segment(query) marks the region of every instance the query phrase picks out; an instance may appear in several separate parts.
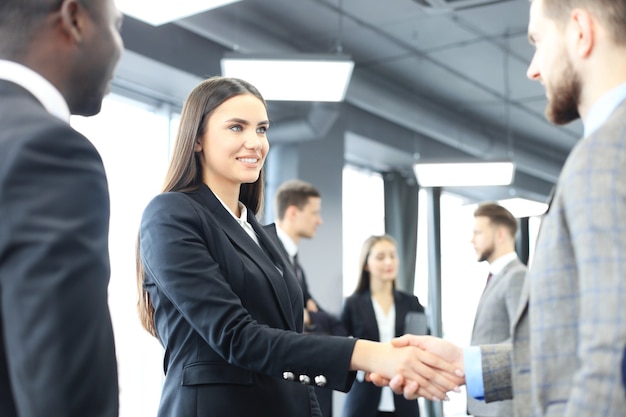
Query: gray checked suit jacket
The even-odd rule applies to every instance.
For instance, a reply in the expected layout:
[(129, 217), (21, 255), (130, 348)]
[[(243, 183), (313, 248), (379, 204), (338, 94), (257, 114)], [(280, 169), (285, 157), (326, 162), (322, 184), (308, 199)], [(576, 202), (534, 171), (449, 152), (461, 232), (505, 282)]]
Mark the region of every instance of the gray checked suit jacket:
[(513, 336), (513, 345), (483, 346), (483, 374), (487, 401), (500, 400), (514, 396), (515, 416), (618, 417), (626, 416), (626, 397), (620, 378), (620, 363), (626, 341), (626, 102), (622, 102), (601, 128), (577, 144), (564, 165), (549, 211), (546, 215), (539, 235), (533, 264), (525, 282)]
[[(493, 276), (483, 293), (477, 308), (473, 329), (471, 342), (471, 346), (506, 342), (510, 341), (512, 324), (515, 318), (527, 268), (519, 259), (515, 258), (511, 261), (497, 274)], [(505, 400), (488, 404), (483, 401), (468, 396), (467, 408), (471, 415), (485, 417), (509, 417), (513, 415), (513, 405), (511, 400)]]

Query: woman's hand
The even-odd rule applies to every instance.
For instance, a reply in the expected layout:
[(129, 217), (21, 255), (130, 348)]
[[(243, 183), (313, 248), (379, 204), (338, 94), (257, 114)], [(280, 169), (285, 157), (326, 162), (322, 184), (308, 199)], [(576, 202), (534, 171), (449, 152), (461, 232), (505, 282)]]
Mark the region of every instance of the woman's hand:
[(460, 384), (464, 383), (463, 374), (459, 367), (416, 345), (410, 340), (399, 338), (390, 343), (381, 343), (363, 340), (357, 340), (352, 358), (351, 368), (370, 372), (368, 379), (380, 386), (392, 383), (391, 387), (398, 393), (404, 393), (407, 398), (421, 396), (434, 401), (447, 399), (446, 393), (450, 391), (458, 391)]
[[(391, 341), (392, 345), (397, 348), (413, 346), (436, 357), (440, 361), (425, 361), (432, 372), (421, 374), (427, 381), (413, 380), (400, 373), (390, 378), (378, 373), (370, 373), (366, 378), (378, 386), (388, 386), (398, 394), (403, 394), (406, 399), (413, 399), (420, 397), (427, 398), (439, 389), (447, 388), (449, 386), (442, 383), (442, 379), (456, 382), (456, 386), (448, 391), (453, 390), (458, 392), (458, 386), (465, 383), (464, 375), (463, 352), (462, 348), (442, 339), (430, 336), (405, 335)], [(441, 366), (442, 362), (447, 366)]]

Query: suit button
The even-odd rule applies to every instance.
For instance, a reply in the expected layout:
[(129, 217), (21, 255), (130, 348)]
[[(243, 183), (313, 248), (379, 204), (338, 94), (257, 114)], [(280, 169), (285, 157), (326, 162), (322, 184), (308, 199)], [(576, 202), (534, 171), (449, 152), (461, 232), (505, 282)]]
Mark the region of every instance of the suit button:
[(306, 385), (310, 384), (310, 377), (306, 375), (301, 375), (299, 376), (299, 380), (302, 384), (306, 384)]
[(293, 381), (295, 378), (295, 376), (293, 372), (292, 372), (287, 371), (283, 372), (283, 378), (284, 380)]
[(322, 375), (317, 375), (319, 376), (315, 376), (314, 380), (316, 385), (320, 387), (324, 387), (327, 383), (327, 382), (326, 378)]

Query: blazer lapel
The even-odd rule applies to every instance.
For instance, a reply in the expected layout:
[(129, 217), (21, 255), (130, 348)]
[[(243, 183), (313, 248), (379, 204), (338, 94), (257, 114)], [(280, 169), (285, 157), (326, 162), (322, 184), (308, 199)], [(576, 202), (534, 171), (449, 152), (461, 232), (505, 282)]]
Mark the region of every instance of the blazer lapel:
[(529, 280), (527, 276), (524, 282), (521, 293), (517, 311), (515, 316), (515, 320), (511, 324), (513, 329), (515, 329), (527, 310), (529, 302)]
[(261, 227), (265, 231), (275, 247), (284, 258), (281, 262), (289, 261), (290, 263), (290, 259), (289, 255), (280, 241), (276, 229), (276, 223), (272, 223)]
[(394, 336), (398, 337), (405, 333), (405, 322), (406, 316), (409, 311), (408, 305), (405, 301), (406, 299), (398, 295), (397, 291), (394, 290), (395, 319), (395, 332)]
[(371, 336), (374, 341), (380, 341), (380, 335), (378, 330), (378, 326), (372, 300), (370, 291), (366, 291), (359, 295), (359, 311), (362, 319), (367, 331)]
[[(196, 192), (190, 193), (191, 197), (209, 209), (218, 220), (219, 226), (225, 233), (234, 245), (240, 248), (243, 255), (249, 257), (258, 267), (268, 281), (276, 295), (280, 308), (280, 312), (289, 328), (298, 330), (301, 326), (296, 324), (291, 301), (290, 292), (283, 277), (283, 273), (291, 273), (285, 266), (273, 243), (256, 220), (253, 213), (248, 210), (248, 221), (255, 231), (259, 240), (259, 245), (256, 244), (224, 207), (207, 186), (203, 184)], [(267, 254), (260, 245), (268, 250)]]

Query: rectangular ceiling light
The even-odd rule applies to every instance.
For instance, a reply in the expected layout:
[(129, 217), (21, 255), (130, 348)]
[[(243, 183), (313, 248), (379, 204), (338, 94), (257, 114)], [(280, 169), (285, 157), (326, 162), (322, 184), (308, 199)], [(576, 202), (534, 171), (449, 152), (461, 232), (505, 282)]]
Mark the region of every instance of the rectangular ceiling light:
[(336, 54), (327, 55), (319, 54), (297, 54), (279, 56), (275, 55), (256, 55), (228, 54), (221, 59), (222, 76), (240, 78), (253, 84), (261, 93), (266, 100), (289, 101), (309, 101), (338, 102), (344, 99), (354, 67), (354, 63), (349, 56)]
[(231, 3), (241, 0), (136, 0), (116, 0), (116, 4), (119, 10), (123, 13), (150, 24), (156, 26), (196, 14)]
[(413, 168), (418, 182), (423, 187), (443, 187), (480, 186), (508, 185), (512, 183), (514, 174), (514, 164), (509, 161), (490, 161), (488, 162), (422, 162), (414, 164)]

